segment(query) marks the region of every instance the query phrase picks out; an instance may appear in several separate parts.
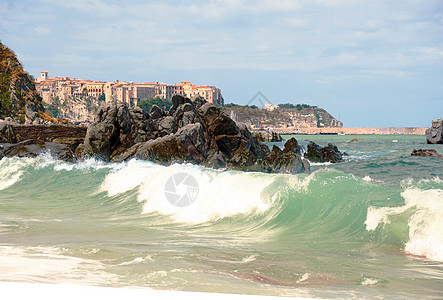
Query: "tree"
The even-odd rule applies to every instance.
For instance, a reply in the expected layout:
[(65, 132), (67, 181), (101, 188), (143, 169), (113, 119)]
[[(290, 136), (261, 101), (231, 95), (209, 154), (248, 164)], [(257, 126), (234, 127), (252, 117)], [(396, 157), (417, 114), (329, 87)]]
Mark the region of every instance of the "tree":
[(148, 112), (149, 112), (152, 106), (155, 105), (156, 105), (165, 110), (170, 110), (168, 109), (172, 106), (172, 102), (165, 99), (159, 98), (161, 97), (155, 97), (157, 98), (152, 98), (140, 101), (137, 105), (138, 106), (144, 110)]

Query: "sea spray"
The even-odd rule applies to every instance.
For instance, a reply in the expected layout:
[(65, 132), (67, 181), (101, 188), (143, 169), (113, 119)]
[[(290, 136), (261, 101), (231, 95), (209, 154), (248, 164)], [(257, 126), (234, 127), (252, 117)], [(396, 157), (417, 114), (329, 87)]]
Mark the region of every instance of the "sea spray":
[[(247, 173), (235, 171), (224, 172), (201, 168), (193, 165), (174, 165), (166, 167), (134, 160), (121, 169), (107, 175), (101, 187), (102, 190), (107, 192), (110, 197), (137, 188), (138, 192), (138, 200), (145, 202), (143, 213), (158, 213), (171, 216), (175, 222), (194, 224), (209, 222), (240, 214), (257, 213), (264, 213), (272, 204), (276, 191), (271, 195), (266, 194), (265, 188), (273, 182), (276, 176), (259, 173)], [(196, 179), (198, 183), (198, 197), (196, 202), (186, 207), (175, 206), (167, 201), (164, 189), (166, 181), (178, 172), (185, 172)]]
[(6, 157), (0, 160), (0, 190), (7, 188), (19, 181), (23, 175), (25, 168), (34, 162), (34, 160), (29, 158), (12, 158)]
[[(399, 215), (409, 212), (410, 216), (407, 221), (409, 229), (409, 238), (404, 247), (405, 252), (410, 254), (424, 257), (435, 260), (443, 261), (443, 185), (438, 177), (432, 180), (422, 180), (416, 185), (412, 180), (405, 185), (410, 185), (400, 194), (404, 199), (404, 205), (396, 207), (369, 207), (366, 223), (366, 230), (374, 230), (381, 224), (390, 224), (393, 217)], [(435, 187), (428, 190), (420, 189), (420, 187), (428, 186)], [(434, 188), (439, 185), (441, 189)]]

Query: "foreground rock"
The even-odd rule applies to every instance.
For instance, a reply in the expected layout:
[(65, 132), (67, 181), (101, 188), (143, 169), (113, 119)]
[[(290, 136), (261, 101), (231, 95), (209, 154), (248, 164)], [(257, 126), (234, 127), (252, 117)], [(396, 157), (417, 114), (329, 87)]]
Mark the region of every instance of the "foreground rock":
[(71, 150), (68, 145), (59, 143), (45, 142), (40, 140), (32, 139), (13, 144), (9, 143), (0, 143), (0, 158), (5, 157), (35, 157), (46, 153), (50, 154), (53, 158), (63, 160), (63, 161), (74, 162), (74, 156)]
[(426, 140), (427, 144), (443, 144), (443, 121), (440, 117), (440, 119), (432, 121), (432, 127), (426, 130)]
[(325, 147), (321, 147), (317, 144), (311, 141), (308, 145), (307, 149), (307, 153), (305, 154), (305, 158), (309, 159), (312, 162), (329, 162), (333, 163), (342, 162), (343, 160), (343, 155), (338, 149), (335, 145), (329, 144)]
[(301, 158), (300, 147), (295, 139), (288, 141), (283, 151), (275, 147), (271, 152), (268, 147), (262, 144), (255, 139), (243, 123), (236, 123), (216, 106), (199, 97), (191, 99), (176, 95), (172, 98), (173, 104), (169, 111), (164, 111), (154, 104), (149, 114), (137, 108), (131, 111), (123, 105), (107, 107), (100, 111), (94, 124), (89, 127), (84, 142), (75, 151), (76, 157), (80, 159), (90, 157), (94, 157), (108, 161), (120, 162), (133, 158), (147, 160), (166, 165), (174, 163), (190, 163), (202, 165), (213, 168), (221, 168), (248, 171), (259, 171), (273, 173), (288, 173), (293, 174), (305, 172), (309, 172), (309, 163)]
[(443, 156), (438, 154), (439, 153), (435, 150), (431, 149), (420, 149), (416, 150), (414, 149), (411, 154), (411, 156), (431, 157), (434, 157), (443, 158)]
[(119, 162), (134, 158), (152, 161), (164, 165), (175, 163), (190, 163), (202, 165), (207, 167), (259, 172), (297, 174), (310, 171), (309, 162), (301, 157), (301, 147), (295, 139), (289, 140), (282, 150), (275, 146), (271, 152), (268, 147), (255, 139), (244, 123), (235, 122), (217, 107), (199, 97), (189, 99), (175, 94), (173, 104), (168, 112), (154, 105), (149, 113), (137, 107), (130, 111), (125, 105), (115, 105), (102, 108), (99, 112), (94, 123), (87, 128), (75, 126), (55, 125), (19, 125), (9, 122), (0, 122), (0, 158), (7, 156), (33, 157), (48, 152), (55, 158), (68, 161), (81, 160), (92, 157), (106, 161)]
[(15, 134), (12, 126), (10, 122), (6, 121), (1, 121), (0, 119), (0, 143), (15, 143), (17, 142)]
[(82, 143), (86, 134), (87, 128), (79, 126), (57, 125), (53, 124), (49, 125), (24, 125), (15, 123), (8, 121), (0, 121), (0, 143), (15, 143), (27, 140), (40, 140), (44, 142), (50, 142), (68, 145), (73, 152), (81, 142)]

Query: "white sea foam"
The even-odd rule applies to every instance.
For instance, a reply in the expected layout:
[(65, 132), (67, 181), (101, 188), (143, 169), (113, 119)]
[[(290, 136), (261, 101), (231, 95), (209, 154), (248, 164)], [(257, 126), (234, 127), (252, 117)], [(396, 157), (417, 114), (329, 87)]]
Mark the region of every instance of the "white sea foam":
[(96, 284), (99, 283), (107, 284), (117, 280), (117, 276), (103, 271), (104, 268), (102, 264), (96, 261), (63, 255), (61, 249), (54, 247), (23, 247), (1, 244), (0, 250), (0, 281), (17, 281), (38, 282)]
[(131, 261), (124, 262), (118, 265), (122, 266), (142, 263), (146, 261), (151, 261), (153, 260), (151, 256), (148, 255), (143, 258), (144, 257), (137, 257), (135, 258)]
[(257, 255), (253, 254), (255, 255), (251, 255), (242, 259), (242, 263), (246, 263), (251, 262), (256, 260)]
[(22, 177), (24, 173), (24, 169), (31, 164), (32, 164), (33, 160), (32, 158), (10, 158), (6, 157), (0, 160), (0, 190), (7, 188), (18, 182)]
[[(193, 224), (208, 222), (239, 214), (256, 212), (260, 213), (265, 211), (270, 207), (274, 194), (265, 196), (262, 192), (264, 188), (273, 182), (274, 177), (265, 174), (237, 172), (222, 172), (190, 165), (174, 165), (166, 167), (134, 160), (129, 162), (126, 166), (107, 175), (101, 187), (101, 191), (106, 191), (110, 197), (139, 187), (138, 201), (145, 201), (144, 213), (158, 213), (171, 216), (175, 222), (181, 222)], [(167, 181), (172, 175), (185, 172), (195, 178), (198, 184), (198, 194), (194, 203), (185, 207), (177, 207), (168, 202), (164, 192), (164, 188)]]
[(298, 284), (304, 282), (310, 278), (310, 273), (306, 273), (302, 275), (302, 276), (299, 280), (298, 279), (296, 283)]
[(405, 246), (405, 252), (410, 254), (424, 257), (435, 260), (443, 261), (443, 190), (439, 189), (422, 190), (414, 188), (408, 188), (401, 194), (405, 201), (405, 205), (400, 207), (383, 207), (379, 208), (371, 207), (368, 209), (366, 223), (366, 230), (375, 230), (380, 223), (390, 224), (390, 216), (403, 213), (410, 209), (415, 211), (408, 221), (409, 229), (409, 240)]
[(379, 280), (374, 278), (365, 278), (361, 281), (361, 285), (366, 286), (375, 285), (379, 283)]
[(100, 191), (104, 191), (108, 193), (109, 196), (114, 196), (118, 194), (126, 192), (135, 188), (141, 185), (141, 183), (151, 178), (155, 178), (157, 173), (161, 172), (165, 167), (153, 164), (148, 162), (144, 162), (136, 160), (130, 160), (127, 164), (121, 167), (120, 169), (116, 169), (112, 172), (107, 175), (105, 179), (100, 188)]
[(310, 165), (313, 166), (328, 166), (332, 164), (331, 162), (310, 162)]

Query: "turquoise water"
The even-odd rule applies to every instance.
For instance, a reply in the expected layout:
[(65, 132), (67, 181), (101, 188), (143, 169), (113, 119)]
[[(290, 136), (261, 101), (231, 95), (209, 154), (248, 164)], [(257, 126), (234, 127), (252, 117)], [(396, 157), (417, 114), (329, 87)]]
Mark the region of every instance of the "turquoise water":
[[(0, 280), (43, 283), (65, 283), (87, 285), (251, 294), (307, 297), (372, 299), (377, 297), (393, 299), (442, 298), (443, 291), (443, 159), (410, 157), (412, 149), (427, 148), (443, 152), (441, 145), (426, 145), (424, 136), (294, 136), (305, 146), (310, 139), (324, 146), (330, 141), (349, 154), (342, 164), (312, 164), (312, 174), (289, 175), (210, 170), (191, 165), (175, 165), (166, 167), (135, 160), (120, 164), (110, 164), (92, 160), (74, 164), (54, 160), (48, 155), (36, 158), (3, 158), (0, 163)], [(183, 208), (172, 205), (164, 193), (165, 183), (177, 173), (185, 173), (195, 178), (199, 185), (192, 193), (192, 204)], [(185, 188), (177, 186), (177, 193), (190, 193)]]

